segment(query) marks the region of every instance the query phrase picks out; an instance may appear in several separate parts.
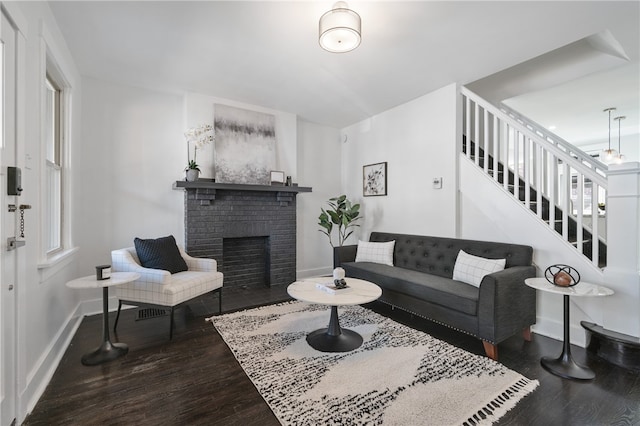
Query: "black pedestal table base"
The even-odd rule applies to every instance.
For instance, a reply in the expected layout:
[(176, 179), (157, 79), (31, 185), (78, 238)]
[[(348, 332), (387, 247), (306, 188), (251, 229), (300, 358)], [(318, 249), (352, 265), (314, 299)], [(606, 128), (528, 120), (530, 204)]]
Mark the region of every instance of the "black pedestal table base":
[(309, 345), (315, 349), (322, 352), (346, 352), (354, 350), (361, 346), (363, 342), (362, 336), (356, 332), (346, 329), (341, 329), (338, 317), (337, 306), (331, 306), (331, 313), (329, 327), (317, 330), (308, 334), (306, 339)]
[(123, 343), (113, 343), (109, 341), (105, 341), (93, 352), (83, 355), (81, 359), (83, 365), (91, 366), (114, 360), (119, 357), (128, 353), (128, 346)]
[(559, 358), (545, 357), (541, 358), (541, 364), (545, 369), (551, 373), (564, 378), (580, 380), (590, 380), (595, 378), (595, 373), (590, 369), (576, 363), (571, 356), (569, 326), (569, 296), (564, 294), (564, 335), (563, 350)]
[(83, 355), (81, 359), (82, 364), (89, 366), (98, 365), (115, 359), (128, 353), (128, 346), (123, 343), (112, 343), (110, 340), (108, 318), (108, 287), (103, 287), (103, 343), (93, 352)]

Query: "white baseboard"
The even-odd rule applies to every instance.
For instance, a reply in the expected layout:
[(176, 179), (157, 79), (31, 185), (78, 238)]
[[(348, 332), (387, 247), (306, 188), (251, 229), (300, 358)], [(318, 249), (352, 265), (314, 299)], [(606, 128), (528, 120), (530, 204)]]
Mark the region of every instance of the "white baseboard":
[(316, 276), (327, 275), (331, 275), (333, 271), (334, 270), (330, 267), (325, 267), (323, 268), (319, 268), (302, 270), (298, 270), (297, 273), (297, 279), (302, 279)]
[(81, 304), (79, 304), (58, 332), (55, 337), (39, 359), (34, 367), (27, 376), (27, 380), (24, 392), (20, 396), (18, 420), (19, 425), (33, 409), (52, 378), (66, 350), (80, 325), (84, 316), (80, 314), (81, 310)]
[[(20, 424), (33, 409), (45, 390), (53, 376), (64, 354), (81, 323), (84, 317), (97, 314), (102, 314), (102, 298), (80, 302), (74, 311), (60, 329), (56, 336), (37, 362), (35, 367), (28, 373), (25, 390), (20, 396), (20, 412), (18, 416), (18, 424)], [(110, 297), (109, 302), (109, 311), (113, 311), (117, 309), (118, 303), (116, 297)], [(124, 310), (130, 306), (123, 306)], [(96, 340), (96, 345), (100, 342)], [(80, 366), (80, 359), (78, 363)]]
[[(564, 327), (563, 322), (553, 319), (544, 318), (538, 317), (536, 324), (532, 326), (532, 330), (535, 334), (539, 334), (562, 342), (564, 334)], [(570, 339), (572, 344), (585, 348), (587, 344), (585, 330), (578, 324), (570, 324)]]

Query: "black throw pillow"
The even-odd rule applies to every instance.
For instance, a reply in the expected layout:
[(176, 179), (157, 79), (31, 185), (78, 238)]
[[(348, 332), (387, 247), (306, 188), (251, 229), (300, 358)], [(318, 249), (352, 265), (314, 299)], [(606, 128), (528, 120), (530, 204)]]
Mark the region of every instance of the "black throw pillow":
[(136, 237), (134, 240), (135, 249), (142, 266), (146, 268), (166, 270), (172, 274), (188, 270), (187, 264), (181, 256), (174, 237), (172, 235), (154, 239), (141, 239)]

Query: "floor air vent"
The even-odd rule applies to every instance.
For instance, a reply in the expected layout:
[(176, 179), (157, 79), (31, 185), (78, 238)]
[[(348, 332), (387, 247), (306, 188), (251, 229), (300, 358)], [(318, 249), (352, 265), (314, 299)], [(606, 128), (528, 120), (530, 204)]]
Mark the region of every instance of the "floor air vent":
[(137, 314), (136, 321), (160, 317), (168, 315), (169, 311), (164, 309), (154, 308), (142, 308), (137, 310)]

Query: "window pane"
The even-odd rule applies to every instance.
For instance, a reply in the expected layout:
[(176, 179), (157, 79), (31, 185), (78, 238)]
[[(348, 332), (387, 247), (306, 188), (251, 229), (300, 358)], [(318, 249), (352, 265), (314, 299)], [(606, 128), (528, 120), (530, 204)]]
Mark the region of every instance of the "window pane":
[(60, 241), (61, 229), (61, 172), (60, 168), (47, 160), (47, 174), (48, 190), (45, 207), (49, 221), (46, 245), (47, 252), (55, 251), (61, 247)]
[(49, 77), (47, 77), (46, 82), (45, 117), (46, 158), (46, 160), (50, 161), (55, 164), (60, 165), (59, 159), (60, 129), (59, 110), (60, 112), (60, 91)]

